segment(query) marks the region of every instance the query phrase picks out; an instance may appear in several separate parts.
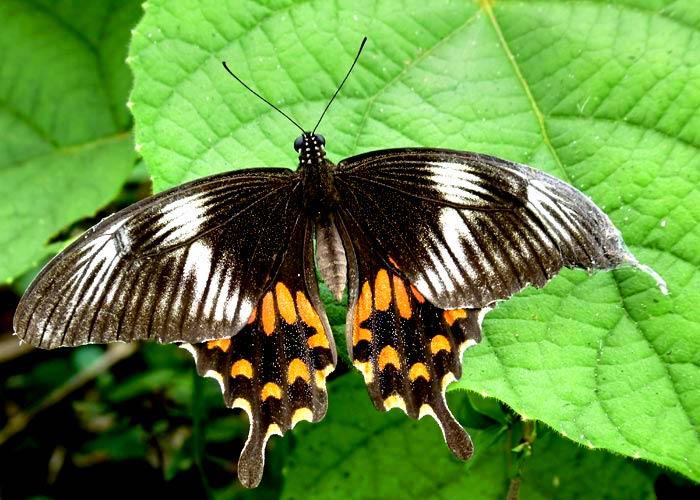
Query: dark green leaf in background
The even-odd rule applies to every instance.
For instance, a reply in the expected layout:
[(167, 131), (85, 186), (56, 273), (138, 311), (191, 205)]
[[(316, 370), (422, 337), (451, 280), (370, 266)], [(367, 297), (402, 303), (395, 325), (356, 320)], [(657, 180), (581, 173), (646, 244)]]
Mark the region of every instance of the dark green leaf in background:
[(130, 27), (137, 21), (141, 13), (139, 1), (97, 2), (7, 0), (0, 3), (0, 52), (2, 59), (0, 66), (0, 205), (0, 282), (9, 282), (36, 264), (50, 252), (47, 244), (51, 238), (72, 222), (92, 215), (115, 196), (132, 168), (135, 156), (129, 131), (131, 124), (125, 100), (131, 84), (131, 76), (125, 62)]
[(569, 438), (592, 448), (604, 448), (657, 462), (696, 480), (700, 479), (700, 190), (700, 14), (695, 1), (631, 0), (615, 2), (566, 0), (471, 2), (406, 0), (402, 2), (209, 2), (153, 0), (135, 33), (130, 55), (136, 81), (132, 97), (138, 141), (159, 190), (216, 171), (261, 166), (295, 166), (294, 128), (226, 75), (220, 64), (223, 59), (246, 81), (309, 128), (346, 70), (363, 34), (371, 39), (358, 67), (319, 130), (326, 136), (331, 160), (373, 149), (417, 145), (476, 150), (527, 163), (560, 177), (587, 193), (609, 214), (638, 258), (656, 269), (668, 281), (670, 296), (662, 296), (648, 275), (628, 269), (589, 277), (581, 271), (566, 272), (542, 291), (528, 290), (500, 306), (485, 323), (485, 341), (468, 352), (462, 382), (452, 385), (496, 397), (530, 419), (541, 420)]
[[(288, 460), (283, 498), (290, 499), (333, 498), (396, 498), (397, 492), (406, 498), (468, 498), (479, 499), (506, 498), (511, 481), (515, 476), (512, 465), (515, 455), (510, 453), (506, 431), (498, 423), (478, 430), (469, 429), (475, 441), (476, 455), (468, 462), (461, 462), (452, 457), (448, 449), (434, 444), (440, 439), (438, 426), (430, 418), (414, 423), (395, 411), (383, 415), (375, 411), (370, 402), (363, 399), (365, 390), (359, 376), (345, 377), (330, 385), (330, 405), (322, 433), (306, 425), (298, 433), (298, 444)], [(533, 443), (532, 456), (523, 462), (520, 495), (523, 499), (567, 498), (653, 498), (652, 481), (624, 459), (601, 452), (593, 453), (569, 441), (560, 438), (550, 431)]]

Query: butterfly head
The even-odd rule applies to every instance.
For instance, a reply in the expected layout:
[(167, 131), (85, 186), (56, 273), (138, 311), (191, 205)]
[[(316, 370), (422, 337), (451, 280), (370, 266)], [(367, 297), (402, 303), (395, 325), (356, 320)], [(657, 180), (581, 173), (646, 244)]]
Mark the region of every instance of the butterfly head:
[(325, 144), (325, 139), (322, 135), (311, 132), (305, 132), (294, 141), (294, 149), (299, 153), (300, 165), (315, 163), (321, 160), (325, 157), (325, 152), (324, 148)]

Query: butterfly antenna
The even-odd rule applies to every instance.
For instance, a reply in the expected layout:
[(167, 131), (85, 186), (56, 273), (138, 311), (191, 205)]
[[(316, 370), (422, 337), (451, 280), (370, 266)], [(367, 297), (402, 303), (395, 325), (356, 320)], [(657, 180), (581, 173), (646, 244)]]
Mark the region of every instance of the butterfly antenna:
[(356, 64), (367, 41), (366, 35), (363, 39), (353, 62), (347, 73), (335, 92), (323, 111), (317, 123), (313, 129), (311, 134), (313, 134), (320, 124), (326, 112), (342, 88)]
[(304, 129), (294, 120), (288, 115), (276, 106), (262, 96), (254, 90), (230, 70), (225, 61), (222, 62), (224, 67), (229, 74), (249, 91), (266, 103), (286, 118), (304, 133), (305, 133)]

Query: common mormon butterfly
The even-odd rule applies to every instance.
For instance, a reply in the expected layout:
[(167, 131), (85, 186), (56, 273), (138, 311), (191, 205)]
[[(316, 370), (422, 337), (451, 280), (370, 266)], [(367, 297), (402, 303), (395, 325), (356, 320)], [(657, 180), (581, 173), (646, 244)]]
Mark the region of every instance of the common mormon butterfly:
[(450, 450), (460, 459), (470, 458), (473, 448), (469, 436), (452, 415), (444, 399), (446, 386), (462, 374), (462, 351), (480, 341), (482, 318), (492, 305), (530, 284), (541, 287), (563, 267), (610, 269), (623, 265), (642, 267), (625, 247), (619, 232), (589, 198), (564, 182), (529, 167), (486, 155), (445, 149), (413, 148), (378, 150), (348, 158), (335, 165), (324, 156), (325, 138), (314, 132), (360, 56), (365, 38), (351, 67), (310, 133), (232, 74), (245, 87), (281, 113), (304, 132), (293, 144), (299, 155), (298, 169), (266, 168), (239, 170), (199, 179), (141, 201), (101, 221), (51, 261), (34, 280), (19, 304), (14, 321), (15, 334), (33, 346), (44, 348), (147, 339), (165, 343), (177, 342), (193, 354), (199, 374), (218, 380), (228, 407), (245, 409), (250, 419), (249, 435), (238, 464), (239, 478), (245, 486), (256, 486), (262, 478), (266, 442), (271, 435), (282, 435), (301, 420), (320, 421), (327, 408), (326, 379), (337, 363), (334, 341), (319, 295), (315, 267), (338, 300), (348, 284), (347, 345), (354, 364), (362, 374), (376, 409), (402, 408), (412, 419), (430, 415), (438, 421)]

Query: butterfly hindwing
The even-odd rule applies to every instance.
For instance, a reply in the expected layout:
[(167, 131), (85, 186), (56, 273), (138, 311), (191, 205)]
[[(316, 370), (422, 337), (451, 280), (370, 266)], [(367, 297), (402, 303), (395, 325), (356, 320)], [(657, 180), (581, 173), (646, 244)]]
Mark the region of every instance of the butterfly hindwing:
[(591, 269), (610, 269), (626, 262), (636, 262), (625, 248), (619, 233), (604, 213), (583, 194), (562, 181), (526, 166), (480, 154), (436, 149), (398, 149), (372, 152), (341, 161), (335, 172), (335, 182), (341, 201), (341, 212), (385, 255), (393, 255), (407, 277), (432, 303), (445, 308), (471, 307), (480, 308), (507, 298), (528, 284), (542, 286), (564, 266)]
[(461, 376), (461, 357), (466, 348), (477, 343), (481, 335), (479, 310), (471, 309), (444, 310), (431, 304), (403, 275), (392, 258), (382, 259), (367, 243), (363, 235), (349, 224), (348, 252), (351, 271), (348, 317), (346, 327), (348, 346), (354, 365), (362, 374), (375, 408), (386, 411), (397, 406), (415, 420), (429, 414), (438, 422), (448, 445), (455, 455), (463, 459), (470, 458), (473, 448), (470, 437), (453, 416), (446, 404), (445, 393), (447, 385)]
[(149, 198), (105, 219), (78, 239), (45, 267), (32, 284), (19, 304), (15, 318), (15, 333), (25, 341), (42, 348), (143, 339), (193, 342), (230, 336), (244, 325), (269, 278), (279, 266), (281, 256), (289, 242), (292, 226), (301, 217), (303, 201), (298, 176), (287, 169), (254, 169), (228, 173), (201, 179)]
[(329, 326), (319, 298), (313, 263), (311, 229), (300, 223), (292, 237), (292, 241), (279, 270), (248, 319), (245, 326), (232, 338), (185, 346), (193, 352), (199, 374), (217, 379), (221, 385), (226, 404), (230, 407), (243, 409), (249, 416), (250, 426), (248, 438), (240, 457), (238, 468), (239, 480), (248, 487), (256, 486), (262, 477), (266, 442), (271, 435), (282, 435), (302, 420), (316, 422), (325, 415), (327, 404), (325, 377), (334, 369), (336, 360), (335, 348)]

